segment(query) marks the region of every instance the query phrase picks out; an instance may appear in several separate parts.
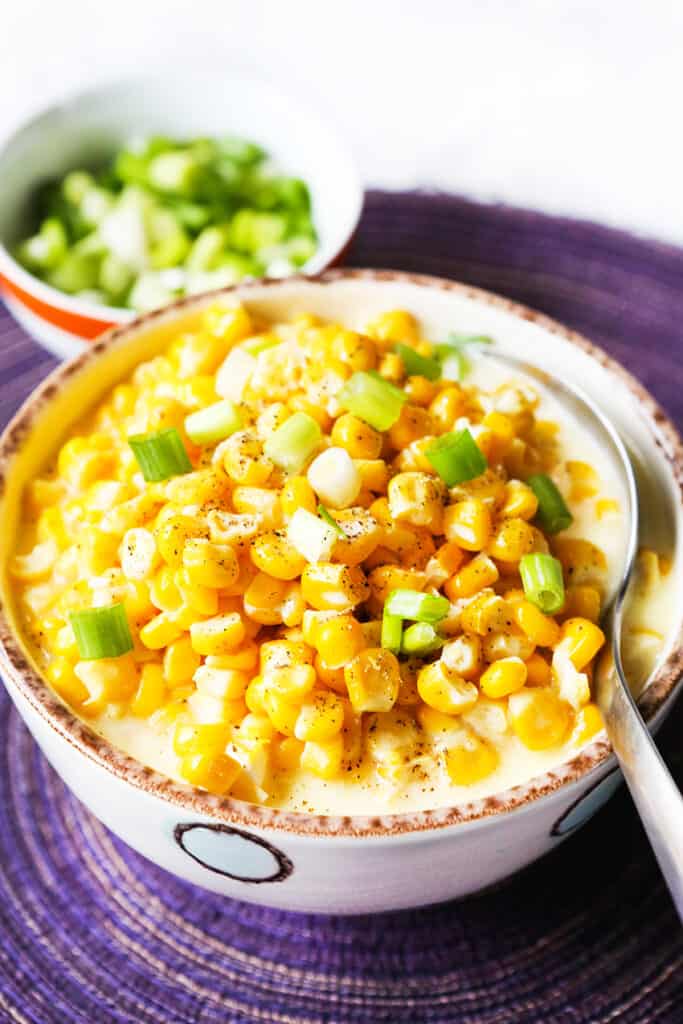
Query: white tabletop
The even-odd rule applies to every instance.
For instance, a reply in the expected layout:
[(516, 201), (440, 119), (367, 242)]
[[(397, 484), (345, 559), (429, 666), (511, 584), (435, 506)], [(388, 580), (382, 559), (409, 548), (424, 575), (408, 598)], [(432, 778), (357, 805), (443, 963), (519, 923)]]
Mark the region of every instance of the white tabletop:
[(0, 135), (47, 102), (91, 82), (158, 65), (173, 67), (211, 60), (252, 67), (326, 110), (353, 147), (366, 184), (391, 188), (434, 187), (535, 208), (592, 218), (683, 244), (683, 149), (680, 105), (683, 98), (683, 3), (665, 0), (449, 0), (265, 0), (0, 0)]

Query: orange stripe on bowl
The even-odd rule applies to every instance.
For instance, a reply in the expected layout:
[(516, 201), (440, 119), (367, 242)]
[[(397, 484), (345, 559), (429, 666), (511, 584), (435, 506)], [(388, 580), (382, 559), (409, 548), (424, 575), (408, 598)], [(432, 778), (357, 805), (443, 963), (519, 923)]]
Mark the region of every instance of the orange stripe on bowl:
[(0, 285), (16, 299), (38, 316), (57, 327), (84, 339), (92, 340), (117, 323), (113, 321), (105, 321), (64, 310), (42, 301), (20, 287), (5, 276), (0, 274)]

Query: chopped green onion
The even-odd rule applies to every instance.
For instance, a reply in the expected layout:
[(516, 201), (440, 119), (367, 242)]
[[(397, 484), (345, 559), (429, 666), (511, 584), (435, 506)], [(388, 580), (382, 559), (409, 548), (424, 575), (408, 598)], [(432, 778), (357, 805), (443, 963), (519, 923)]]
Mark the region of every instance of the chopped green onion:
[(523, 556), (519, 564), (519, 570), (526, 598), (546, 614), (555, 614), (563, 607), (565, 595), (561, 563), (551, 555), (544, 553), (534, 553)]
[(481, 335), (471, 335), (454, 332), (449, 332), (446, 342), (443, 344), (450, 348), (461, 349), (471, 345), (492, 344), (494, 340), (490, 337)]
[(118, 657), (133, 650), (133, 641), (124, 606), (121, 602), (110, 606), (90, 608), (71, 613), (69, 617), (76, 640), (80, 656), (84, 660), (92, 660)]
[(318, 506), (318, 513), (321, 519), (334, 530), (337, 534), (343, 538), (347, 537), (346, 533), (324, 505), (321, 502)]
[(409, 346), (401, 343), (394, 344), (394, 350), (400, 357), (404, 365), (407, 374), (423, 376), (430, 380), (438, 380), (441, 376), (441, 366), (438, 359), (427, 357), (420, 354)]
[(456, 433), (449, 433), (441, 436), (425, 451), (425, 455), (440, 476), (449, 487), (471, 480), (481, 475), (487, 469), (487, 460), (467, 428), (466, 428)]
[(385, 607), (383, 614), (381, 632), (381, 647), (390, 650), (395, 654), (399, 653), (402, 643), (402, 621), (401, 617), (388, 613)]
[(440, 374), (442, 379), (449, 381), (462, 381), (470, 369), (470, 365), (464, 354), (459, 350), (447, 345), (438, 345), (435, 349), (436, 354), (440, 364)]
[(379, 431), (388, 430), (398, 419), (403, 405), (407, 400), (405, 393), (373, 371), (357, 371), (346, 383), (337, 396), (339, 402), (347, 410)]
[(261, 352), (282, 344), (282, 340), (276, 336), (272, 335), (264, 335), (248, 339), (240, 344), (240, 348), (247, 352), (251, 355), (255, 357)]
[(572, 524), (573, 518), (560, 492), (550, 477), (544, 474), (537, 474), (528, 478), (527, 483), (538, 499), (538, 510), (536, 516), (537, 521), (544, 532), (554, 534), (566, 529)]
[(192, 466), (187, 451), (177, 428), (171, 427), (145, 435), (133, 435), (127, 439), (147, 483), (160, 481), (192, 471)]
[(397, 589), (390, 592), (385, 605), (385, 611), (389, 614), (419, 622), (436, 623), (443, 619), (448, 613), (450, 605), (447, 598), (408, 589)]
[(202, 445), (221, 441), (240, 429), (242, 425), (242, 420), (238, 410), (231, 400), (227, 399), (213, 404), (190, 415), (186, 418), (184, 424), (187, 435), (195, 444)]
[(266, 441), (264, 447), (265, 455), (286, 472), (292, 474), (300, 471), (319, 446), (322, 436), (320, 425), (308, 414), (298, 411), (288, 418)]
[(401, 649), (402, 653), (410, 655), (422, 655), (433, 652), (443, 646), (445, 638), (439, 635), (432, 624), (425, 622), (417, 622), (407, 628), (403, 634)]

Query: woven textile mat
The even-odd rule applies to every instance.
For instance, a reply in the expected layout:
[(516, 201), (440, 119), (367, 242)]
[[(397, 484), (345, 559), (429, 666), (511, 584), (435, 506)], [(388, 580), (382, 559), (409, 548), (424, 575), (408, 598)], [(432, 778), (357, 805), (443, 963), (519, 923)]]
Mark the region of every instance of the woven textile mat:
[[(421, 1024), (427, 1022), (470, 1024), (582, 1024), (683, 1022), (683, 946), (680, 929), (628, 796), (621, 792), (596, 819), (551, 855), (494, 892), (431, 909), (356, 918), (313, 917), (266, 910), (207, 894), (155, 868), (107, 832), (68, 792), (39, 753), (3, 692), (0, 698), (0, 1020), (20, 1024), (227, 1024), (256, 1021), (283, 1024)], [(597, 226), (439, 195), (369, 193), (363, 220), (348, 261), (352, 265), (403, 269), (453, 277), (518, 299), (586, 333), (637, 374), (676, 419), (683, 424), (683, 252)], [(3, 422), (55, 362), (25, 335), (0, 306), (0, 418)], [(682, 783), (681, 706), (661, 732), (661, 746)]]

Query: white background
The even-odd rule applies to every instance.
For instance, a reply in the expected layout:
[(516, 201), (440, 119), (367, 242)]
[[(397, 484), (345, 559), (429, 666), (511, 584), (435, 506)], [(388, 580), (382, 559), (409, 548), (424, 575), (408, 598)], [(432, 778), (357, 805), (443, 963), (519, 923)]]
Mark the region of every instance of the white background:
[(366, 184), (389, 187), (438, 187), (479, 197), (590, 217), (683, 244), (683, 1), (659, 0), (313, 0), (0, 0), (0, 134), (4, 134), (38, 107), (86, 83), (153, 66), (179, 67), (209, 60), (253, 68), (327, 112), (353, 148)]

